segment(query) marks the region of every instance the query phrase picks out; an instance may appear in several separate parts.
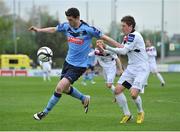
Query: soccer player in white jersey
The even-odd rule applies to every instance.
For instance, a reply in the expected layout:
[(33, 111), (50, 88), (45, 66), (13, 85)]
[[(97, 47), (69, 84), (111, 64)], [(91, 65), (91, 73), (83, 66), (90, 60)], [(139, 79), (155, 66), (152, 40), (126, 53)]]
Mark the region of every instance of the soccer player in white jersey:
[[(111, 89), (111, 90), (114, 95), (115, 87), (114, 85), (113, 85), (115, 77), (116, 77), (117, 69), (118, 67), (118, 71), (119, 71), (121, 75), (123, 71), (121, 62), (116, 53), (109, 51), (106, 50), (105, 52), (100, 49), (96, 48), (95, 51), (90, 52), (89, 55), (89, 56), (93, 56), (96, 55), (97, 63), (99, 63), (99, 64), (103, 69), (103, 74), (104, 78), (106, 81), (106, 87), (110, 89)], [(97, 46), (99, 43), (103, 43), (103, 40), (100, 40), (100, 39), (96, 41)], [(117, 64), (117, 68), (116, 66)], [(114, 99), (113, 101), (115, 101)]]
[(136, 24), (134, 18), (131, 16), (126, 16), (121, 19), (121, 25), (122, 31), (127, 37), (127, 39), (123, 42), (123, 46), (119, 48), (115, 48), (108, 46), (100, 44), (99, 45), (100, 48), (104, 49), (109, 50), (118, 54), (122, 54), (123, 55), (127, 54), (128, 58), (128, 65), (119, 80), (115, 90), (115, 94), (118, 105), (122, 108), (124, 115), (120, 123), (126, 123), (132, 118), (132, 114), (129, 110), (126, 98), (123, 92), (125, 88), (129, 89), (131, 96), (135, 103), (137, 107), (138, 113), (136, 122), (141, 124), (144, 120), (144, 111), (142, 105), (142, 100), (139, 94), (143, 89), (146, 82), (146, 80), (149, 74), (148, 57), (146, 52), (145, 45), (143, 38), (139, 32), (135, 31), (135, 26)]
[[(94, 72), (94, 68), (96, 63), (96, 59), (95, 55), (91, 56), (88, 56), (88, 64), (87, 69), (83, 75), (83, 79), (81, 83), (81, 84), (85, 86), (88, 84), (85, 82), (90, 81), (92, 85), (93, 84), (97, 83), (94, 81), (94, 77), (95, 73)], [(90, 52), (94, 52), (94, 50), (92, 46), (93, 45), (90, 46), (91, 48)]]
[(46, 80), (51, 81), (50, 75), (51, 69), (52, 59), (48, 60), (50, 61), (44, 62), (39, 61), (39, 63), (43, 71), (43, 80), (46, 81)]
[(146, 51), (148, 55), (148, 59), (150, 71), (151, 73), (156, 74), (157, 77), (160, 81), (161, 82), (161, 86), (164, 86), (165, 84), (165, 82), (162, 76), (158, 71), (157, 68), (156, 59), (157, 53), (156, 49), (152, 44), (150, 40), (146, 40)]

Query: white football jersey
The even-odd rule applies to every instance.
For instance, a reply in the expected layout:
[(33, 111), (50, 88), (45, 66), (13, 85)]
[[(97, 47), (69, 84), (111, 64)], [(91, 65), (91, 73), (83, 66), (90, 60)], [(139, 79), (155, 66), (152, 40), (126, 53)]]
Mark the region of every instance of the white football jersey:
[(124, 46), (124, 47), (128, 49), (128, 54), (127, 52), (128, 60), (128, 64), (131, 65), (139, 65), (143, 63), (147, 63), (148, 61), (148, 57), (146, 51), (145, 44), (143, 38), (139, 32), (135, 31), (127, 35), (127, 38), (126, 36), (123, 42)]
[(149, 63), (156, 63), (156, 59), (157, 53), (156, 48), (153, 46), (149, 46), (151, 47), (147, 47), (146, 50), (146, 51), (148, 55), (148, 59)]
[(101, 66), (106, 68), (107, 67), (115, 67), (116, 65), (116, 61), (114, 60), (118, 58), (118, 57), (116, 53), (106, 50), (104, 51), (105, 53), (104, 54), (99, 52), (98, 50), (95, 50), (95, 54), (97, 58), (97, 60), (100, 65)]
[(45, 62), (40, 62), (42, 61), (39, 62), (42, 67), (43, 70), (51, 70), (51, 68), (52, 60)]

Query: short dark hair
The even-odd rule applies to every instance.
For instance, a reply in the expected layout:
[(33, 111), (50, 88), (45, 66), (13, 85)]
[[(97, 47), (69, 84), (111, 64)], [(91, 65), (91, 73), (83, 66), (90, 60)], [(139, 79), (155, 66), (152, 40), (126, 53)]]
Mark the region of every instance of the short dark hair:
[(76, 8), (70, 8), (66, 11), (65, 12), (66, 17), (67, 16), (71, 16), (75, 18), (79, 17), (80, 15), (80, 13), (78, 9)]
[(125, 22), (128, 26), (131, 26), (132, 24), (133, 30), (135, 28), (136, 24), (135, 19), (131, 16), (124, 16), (121, 20), (121, 22)]

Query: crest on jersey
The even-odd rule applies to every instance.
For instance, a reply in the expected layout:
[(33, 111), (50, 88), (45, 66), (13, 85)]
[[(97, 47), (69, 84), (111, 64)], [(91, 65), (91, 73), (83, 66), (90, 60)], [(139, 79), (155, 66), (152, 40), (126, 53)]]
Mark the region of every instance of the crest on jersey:
[(133, 34), (129, 34), (128, 36), (128, 40), (127, 38), (128, 42), (133, 42), (135, 37), (135, 35)]
[(79, 31), (79, 36), (82, 37), (83, 35), (83, 31), (81, 31), (80, 33)]

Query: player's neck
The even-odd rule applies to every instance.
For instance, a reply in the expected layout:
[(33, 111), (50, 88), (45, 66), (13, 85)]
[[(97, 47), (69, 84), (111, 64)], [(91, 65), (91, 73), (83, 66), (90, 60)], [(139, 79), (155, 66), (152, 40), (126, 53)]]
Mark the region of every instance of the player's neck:
[(136, 29), (132, 29), (130, 30), (126, 33), (124, 34), (127, 35), (134, 32), (135, 30)]
[(79, 28), (81, 24), (81, 21), (78, 21), (74, 28)]

